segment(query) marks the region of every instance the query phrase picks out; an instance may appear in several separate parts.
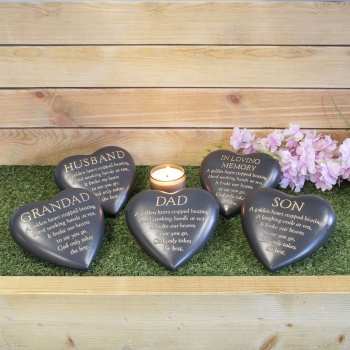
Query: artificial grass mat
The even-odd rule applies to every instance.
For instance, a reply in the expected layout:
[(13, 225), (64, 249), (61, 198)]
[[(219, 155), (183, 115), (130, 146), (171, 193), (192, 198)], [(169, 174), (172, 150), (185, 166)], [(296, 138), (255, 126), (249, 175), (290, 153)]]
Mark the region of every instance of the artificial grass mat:
[[(168, 275), (185, 276), (245, 276), (268, 275), (294, 276), (299, 275), (350, 275), (350, 223), (348, 207), (348, 202), (350, 191), (350, 183), (346, 181), (339, 186), (335, 186), (331, 191), (324, 192), (317, 190), (313, 184), (307, 183), (299, 194), (314, 194), (322, 197), (331, 203), (336, 213), (337, 221), (335, 230), (326, 244), (308, 258), (293, 264), (275, 273), (271, 273), (267, 270), (257, 261), (246, 240), (242, 231), (239, 216), (229, 219), (220, 216), (218, 225), (212, 237), (203, 249), (176, 272), (172, 272), (160, 265), (139, 246), (129, 232), (125, 218), (125, 207), (116, 218), (105, 218), (105, 234), (102, 244), (90, 269), (86, 272), (82, 272), (59, 267), (39, 259), (24, 251), (12, 240), (9, 230), (9, 220), (13, 212), (19, 207), (27, 203), (38, 201), (49, 200), (59, 192), (53, 177), (54, 166), (0, 166), (0, 200), (1, 204), (0, 225), (0, 275), (7, 276), (75, 276), (79, 275), (94, 276), (164, 276)], [(149, 181), (150, 166), (138, 166), (136, 172), (136, 178), (132, 195), (150, 188)], [(187, 174), (187, 187), (194, 187), (201, 188), (199, 176), (199, 167), (188, 166), (184, 168)], [(298, 195), (288, 190), (281, 190), (290, 195)]]

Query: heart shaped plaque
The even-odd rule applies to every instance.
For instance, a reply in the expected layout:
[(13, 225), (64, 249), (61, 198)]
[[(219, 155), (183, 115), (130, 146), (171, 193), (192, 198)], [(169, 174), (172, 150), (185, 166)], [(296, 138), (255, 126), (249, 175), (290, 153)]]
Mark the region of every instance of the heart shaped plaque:
[(87, 270), (90, 266), (99, 248), (103, 238), (104, 232), (104, 218), (102, 208), (97, 198), (89, 191), (82, 189), (70, 189), (61, 192), (50, 201), (34, 202), (23, 206), (15, 211), (10, 220), (10, 231), (14, 241), (27, 251), (38, 257), (63, 267), (81, 270)]
[(150, 190), (142, 192), (131, 198), (128, 203), (126, 210), (126, 217), (127, 223), (132, 234), (141, 247), (160, 263), (171, 270), (176, 270), (186, 262), (204, 246), (215, 230), (218, 220), (219, 210), (218, 203), (212, 195), (202, 189), (192, 188), (187, 188), (174, 193), (168, 193), (156, 190)]
[(336, 222), (336, 218), (335, 213), (332, 207), (327, 201), (320, 197), (312, 195), (289, 196), (277, 190), (271, 189), (259, 189), (250, 194), (243, 203), (241, 213), (241, 220), (244, 233), (249, 244), (257, 258), (266, 268), (273, 272), (302, 259), (308, 256), (320, 248), (328, 239), (334, 230)]
[(253, 190), (264, 187), (275, 187), (280, 180), (281, 172), (278, 161), (269, 155), (264, 153), (257, 153), (246, 155), (240, 155), (228, 150), (218, 150), (208, 154), (203, 160), (200, 167), (200, 176), (202, 187), (211, 193), (215, 196), (219, 204), (221, 214), (226, 217), (230, 217), (239, 214), (241, 206), (243, 201)]
[(61, 189), (76, 188), (82, 188), (91, 191), (99, 200), (106, 216), (116, 216), (119, 212), (125, 203), (131, 190), (134, 181), (136, 168), (132, 156), (124, 149), (115, 146), (103, 147), (91, 155), (78, 155), (65, 158), (56, 166), (54, 175), (57, 186)]

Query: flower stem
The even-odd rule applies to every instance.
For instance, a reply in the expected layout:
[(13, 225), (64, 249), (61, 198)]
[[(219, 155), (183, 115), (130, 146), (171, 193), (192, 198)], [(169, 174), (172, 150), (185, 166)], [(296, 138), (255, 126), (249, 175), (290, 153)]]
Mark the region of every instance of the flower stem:
[(350, 126), (350, 122), (349, 121), (343, 114), (338, 107), (336, 103), (333, 98), (334, 97), (331, 97), (332, 103), (333, 101), (334, 106), (339, 114), (348, 125)]
[(281, 158), (267, 149), (263, 146), (256, 142), (254, 142), (253, 145), (253, 147), (257, 150), (261, 152), (266, 153), (275, 159), (279, 161), (281, 161)]

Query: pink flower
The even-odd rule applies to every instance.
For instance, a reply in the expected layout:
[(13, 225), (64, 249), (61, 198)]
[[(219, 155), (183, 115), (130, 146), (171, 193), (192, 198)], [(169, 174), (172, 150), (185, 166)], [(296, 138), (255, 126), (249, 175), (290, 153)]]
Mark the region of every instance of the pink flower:
[(299, 157), (299, 160), (297, 165), (298, 171), (299, 171), (301, 175), (307, 175), (308, 173), (313, 174), (315, 171), (315, 151), (313, 145), (313, 140), (307, 137), (304, 141), (300, 142), (300, 146), (297, 147), (296, 152)]
[(339, 148), (340, 156), (339, 158), (341, 162), (341, 168), (340, 172), (343, 180), (350, 180), (350, 140), (348, 137)]
[(305, 133), (305, 138), (311, 140), (313, 141), (311, 142), (315, 142), (322, 136), (318, 134), (316, 130), (310, 131), (312, 130), (307, 130), (303, 133)]
[(282, 173), (283, 172), (297, 172), (296, 166), (297, 162), (297, 159), (291, 154), (289, 150), (285, 149), (281, 149), (277, 153), (280, 159), (280, 164)]
[(289, 187), (296, 192), (300, 192), (300, 190), (303, 186), (305, 182), (306, 177), (298, 173), (298, 157), (292, 155), (290, 151), (286, 149), (282, 149), (284, 150), (279, 150), (278, 155), (280, 158), (280, 163), (282, 175), (279, 184), (281, 188), (285, 188)]
[(282, 142), (284, 139), (284, 134), (279, 130), (274, 130), (273, 132), (266, 136), (268, 137), (266, 138), (261, 139), (260, 143), (264, 146), (271, 152), (275, 152), (280, 145), (281, 147)]
[(230, 143), (232, 146), (234, 150), (238, 150), (242, 148), (245, 149), (249, 149), (252, 145), (252, 144), (255, 140), (255, 136), (251, 135), (245, 128), (241, 131), (238, 127), (234, 127), (233, 132), (230, 138)]
[(341, 154), (342, 167), (345, 168), (350, 168), (350, 138), (347, 138), (342, 144), (339, 148), (339, 150)]
[(317, 139), (314, 143), (314, 147), (316, 151), (316, 157), (318, 160), (323, 159), (329, 159), (334, 157), (334, 151), (336, 150), (337, 146), (337, 142), (331, 139), (332, 138), (328, 135), (327, 135), (322, 138)]
[(298, 141), (299, 142), (303, 139), (304, 135), (300, 130), (300, 129), (299, 125), (296, 125), (290, 124), (290, 127), (284, 131), (284, 135), (286, 136), (290, 136), (286, 139), (286, 147), (290, 148), (299, 146), (298, 145)]
[(283, 174), (279, 183), (279, 186), (282, 188), (287, 188), (288, 186), (293, 190), (296, 192), (300, 192), (301, 188), (304, 186), (305, 182), (305, 177), (301, 176), (295, 177), (292, 176), (288, 173), (283, 173)]
[(230, 139), (231, 144), (235, 150), (243, 149), (243, 153), (266, 152), (279, 160), (282, 174), (279, 184), (281, 188), (289, 187), (298, 193), (304, 185), (305, 181), (309, 180), (315, 183), (316, 187), (324, 191), (330, 189), (336, 184), (345, 179), (350, 180), (350, 138), (345, 140), (341, 146), (337, 149), (337, 142), (333, 140), (329, 135), (322, 136), (314, 130), (301, 131), (298, 125), (291, 124), (284, 132), (276, 130), (269, 134), (264, 138), (256, 138), (245, 129), (234, 128), (233, 133)]
[(317, 170), (314, 174), (310, 175), (310, 181), (315, 183), (316, 188), (323, 190), (321, 191), (330, 190), (338, 182), (338, 178), (340, 173), (340, 164), (333, 160), (331, 160), (322, 162), (317, 166)]
[(347, 169), (341, 168), (340, 172), (341, 178), (340, 180), (346, 180), (350, 181), (350, 168), (345, 168)]

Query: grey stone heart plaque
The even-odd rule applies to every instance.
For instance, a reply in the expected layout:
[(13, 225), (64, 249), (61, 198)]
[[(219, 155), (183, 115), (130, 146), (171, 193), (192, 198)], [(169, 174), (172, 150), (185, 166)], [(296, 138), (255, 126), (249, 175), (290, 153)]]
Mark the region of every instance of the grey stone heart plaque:
[(87, 270), (93, 261), (102, 241), (104, 233), (104, 217), (102, 208), (97, 198), (89, 191), (82, 189), (70, 189), (61, 192), (50, 201), (35, 202), (24, 205), (15, 211), (10, 220), (10, 232), (15, 242), (25, 250), (34, 255), (57, 265), (72, 269)]
[(114, 146), (101, 148), (101, 149), (90, 155), (78, 155), (65, 158), (56, 166), (54, 175), (57, 186), (61, 189), (76, 188), (83, 188), (88, 190), (94, 194), (99, 200), (106, 216), (116, 216), (122, 208), (129, 196), (134, 181), (136, 168), (132, 156), (124, 149)]
[(273, 272), (302, 259), (310, 255), (321, 247), (328, 239), (334, 230), (336, 223), (336, 216), (332, 207), (327, 201), (320, 197), (311, 195), (290, 196), (274, 189), (260, 189), (253, 192), (247, 197), (243, 203), (241, 213), (241, 220), (244, 233), (249, 244), (258, 260), (268, 269)]
[(160, 263), (171, 270), (176, 270), (186, 262), (205, 245), (213, 233), (217, 224), (219, 213), (219, 209), (218, 204), (214, 197), (205, 190), (194, 188), (187, 188), (174, 193), (168, 193), (156, 190), (151, 190), (142, 192), (131, 198), (128, 203), (126, 210), (126, 215), (127, 223), (132, 234), (141, 247)]
[(264, 187), (276, 187), (280, 179), (281, 173), (279, 162), (269, 155), (264, 153), (257, 153), (246, 155), (240, 155), (228, 150), (218, 150), (208, 154), (203, 160), (200, 167), (200, 177), (203, 188), (213, 194), (216, 198), (219, 204), (221, 214), (226, 217), (230, 217), (238, 215), (243, 201), (253, 190)]

